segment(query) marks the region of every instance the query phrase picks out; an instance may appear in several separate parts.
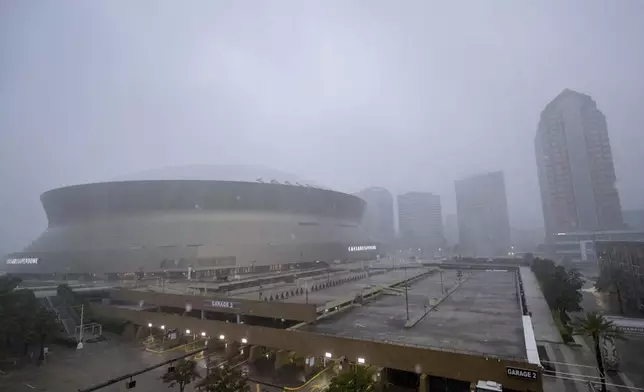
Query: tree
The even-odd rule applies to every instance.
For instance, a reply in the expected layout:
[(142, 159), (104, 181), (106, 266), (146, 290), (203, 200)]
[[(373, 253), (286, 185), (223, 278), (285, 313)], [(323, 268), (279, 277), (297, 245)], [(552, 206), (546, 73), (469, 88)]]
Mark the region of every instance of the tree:
[(357, 365), (353, 370), (339, 375), (333, 378), (329, 387), (328, 392), (369, 392), (374, 390), (374, 382), (371, 374), (366, 367)]
[(40, 342), (40, 359), (44, 359), (44, 344), (47, 338), (57, 331), (56, 316), (42, 305), (30, 289), (17, 289), (21, 279), (10, 276), (2, 276), (0, 280), (0, 334), (6, 346), (10, 347), (12, 342), (19, 343), (22, 347), (23, 356), (28, 354), (30, 344)]
[(232, 369), (227, 366), (213, 368), (210, 374), (208, 375), (198, 383), (197, 388), (199, 391), (208, 392), (250, 392), (250, 388), (247, 383), (245, 378), (240, 371)]
[(557, 311), (563, 323), (567, 323), (569, 319), (567, 312), (576, 312), (582, 310), (580, 305), (582, 297), (581, 290), (583, 286), (583, 281), (579, 272), (573, 269), (568, 269), (549, 260), (536, 258), (533, 262), (531, 268), (539, 282), (545, 298), (550, 308)]
[(602, 338), (612, 342), (616, 339), (624, 339), (622, 332), (613, 322), (608, 320), (601, 315), (595, 312), (585, 313), (584, 317), (578, 317), (573, 323), (573, 333), (576, 335), (589, 336), (593, 342), (596, 360), (602, 386), (602, 392), (606, 392), (606, 385), (604, 365), (600, 346)]
[(623, 295), (629, 284), (626, 275), (620, 267), (612, 263), (606, 268), (602, 268), (600, 275), (595, 284), (595, 288), (599, 291), (608, 291), (614, 288), (617, 299), (619, 310), (621, 315), (624, 315)]
[(39, 306), (36, 311), (32, 321), (31, 330), (32, 336), (39, 342), (39, 359), (40, 361), (44, 360), (44, 345), (47, 340), (56, 330), (58, 326), (56, 319), (56, 315), (51, 311), (42, 306)]
[(14, 316), (16, 308), (15, 305), (15, 290), (21, 282), (20, 278), (10, 275), (6, 275), (4, 276), (0, 276), (0, 337), (6, 346), (10, 346), (10, 338), (13, 332), (16, 328), (15, 324), (16, 320)]
[(164, 383), (167, 383), (169, 388), (173, 388), (177, 384), (179, 387), (179, 391), (184, 392), (186, 386), (196, 380), (200, 378), (200, 376), (197, 370), (197, 365), (195, 361), (182, 359), (175, 364), (173, 371), (166, 372), (161, 378)]

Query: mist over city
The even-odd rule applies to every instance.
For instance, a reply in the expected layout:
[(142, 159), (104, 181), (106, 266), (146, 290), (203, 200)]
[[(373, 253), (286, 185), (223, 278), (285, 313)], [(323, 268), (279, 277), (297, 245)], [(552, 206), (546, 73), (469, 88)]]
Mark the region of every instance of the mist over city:
[(0, 177), (3, 181), (0, 250), (5, 253), (21, 249), (37, 236), (47, 223), (38, 198), (42, 192), (60, 186), (112, 180), (142, 170), (191, 164), (258, 165), (292, 174), (336, 190), (353, 193), (370, 186), (383, 186), (395, 195), (413, 190), (440, 194), (444, 214), (456, 212), (454, 181), (476, 173), (500, 170), (505, 172), (511, 226), (524, 229), (543, 229), (543, 223), (534, 153), (534, 138), (542, 109), (566, 87), (591, 96), (606, 116), (622, 205), (626, 209), (643, 208), (644, 185), (641, 178), (644, 113), (639, 108), (644, 100), (643, 53), (637, 39), (644, 34), (641, 22), (644, 5), (639, 1), (580, 1), (546, 1), (533, 3), (427, 2), (267, 2), (244, 4), (237, 2), (124, 2), (61, 3), (5, 2), (0, 13), (1, 77), (0, 103), (2, 142)]
[[(0, 391), (130, 390), (137, 369), (142, 392), (168, 386), (209, 392), (221, 377), (236, 379), (229, 392), (297, 390), (308, 391), (385, 390), (610, 392), (644, 388), (644, 286), (640, 268), (644, 268), (644, 0), (447, 1), (122, 1), (5, 1), (0, 4), (0, 294)], [(71, 368), (84, 366), (83, 377), (57, 377)], [(108, 375), (101, 371), (101, 349), (106, 362), (116, 363)]]

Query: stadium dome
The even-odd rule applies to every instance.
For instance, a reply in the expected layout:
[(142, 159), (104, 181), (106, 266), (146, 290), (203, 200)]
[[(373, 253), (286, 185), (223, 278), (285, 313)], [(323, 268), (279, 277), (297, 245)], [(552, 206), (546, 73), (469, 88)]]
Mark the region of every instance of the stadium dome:
[(220, 166), (198, 165), (165, 168), (145, 171), (122, 177), (118, 181), (68, 186), (47, 191), (40, 197), (49, 222), (46, 230), (23, 251), (7, 256), (7, 271), (28, 274), (58, 273), (73, 274), (103, 274), (116, 275), (146, 272), (184, 271), (188, 268), (213, 273), (226, 269), (263, 268), (280, 269), (289, 264), (314, 263), (318, 261), (349, 260), (375, 254), (375, 250), (363, 233), (360, 224), (366, 203), (358, 197), (314, 186), (292, 175), (254, 166)]
[(261, 166), (251, 165), (187, 165), (158, 168), (140, 171), (113, 179), (117, 181), (156, 180), (191, 180), (214, 181), (233, 181), (256, 182), (260, 180), (269, 184), (272, 180), (281, 183), (287, 182), (293, 184), (299, 183), (303, 185), (307, 184), (317, 186), (314, 182), (300, 178), (292, 174)]

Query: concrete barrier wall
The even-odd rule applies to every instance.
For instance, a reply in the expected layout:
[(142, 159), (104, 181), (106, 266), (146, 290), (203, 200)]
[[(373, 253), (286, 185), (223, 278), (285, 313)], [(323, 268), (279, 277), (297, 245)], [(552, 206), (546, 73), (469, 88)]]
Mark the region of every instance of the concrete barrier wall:
[[(135, 303), (142, 301), (146, 304), (180, 308), (184, 310), (187, 304), (192, 305), (191, 309), (265, 317), (310, 322), (315, 321), (317, 314), (315, 305), (311, 304), (289, 303), (283, 303), (233, 298), (222, 296), (199, 296), (174, 294), (129, 290), (113, 290), (109, 296), (114, 300)], [(219, 306), (212, 307), (212, 301), (221, 301), (215, 305), (233, 305), (233, 307)]]

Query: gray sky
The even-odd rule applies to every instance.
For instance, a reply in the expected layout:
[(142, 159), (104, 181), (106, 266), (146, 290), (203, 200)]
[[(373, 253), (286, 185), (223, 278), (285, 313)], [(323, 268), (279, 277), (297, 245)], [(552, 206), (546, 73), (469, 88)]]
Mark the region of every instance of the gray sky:
[(110, 179), (135, 171), (163, 166), (212, 163), (265, 165), (348, 193), (370, 185), (385, 186), (396, 194), (412, 190), (431, 191), (441, 195), (445, 213), (455, 211), (453, 180), (481, 171), (505, 170), (512, 226), (542, 226), (533, 144), (540, 110), (565, 87), (591, 95), (607, 117), (623, 207), (644, 207), (644, 109), (644, 0), (456, 1), (156, 1), (67, 1), (3, 0), (0, 9), (0, 253), (18, 250), (42, 231), (46, 223), (39, 201), (40, 193), (53, 187)]

